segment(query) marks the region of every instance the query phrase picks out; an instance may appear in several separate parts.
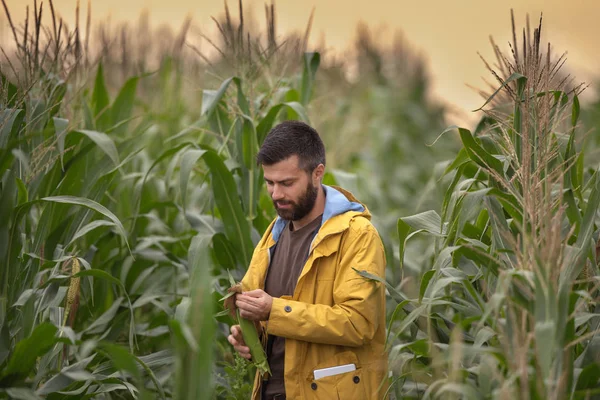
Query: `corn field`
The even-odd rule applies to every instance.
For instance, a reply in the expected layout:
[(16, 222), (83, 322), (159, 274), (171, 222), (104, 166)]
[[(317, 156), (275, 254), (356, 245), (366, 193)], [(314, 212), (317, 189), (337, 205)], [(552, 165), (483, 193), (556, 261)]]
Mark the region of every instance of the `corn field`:
[[(117, 27), (95, 22), (88, 6), (86, 22), (69, 29), (50, 3), (34, 3), (25, 21), (15, 21), (3, 0), (10, 41), (1, 45), (0, 80), (0, 399), (249, 399), (255, 369), (235, 353), (226, 338), (234, 319), (222, 308), (231, 277), (238, 282), (246, 272), (254, 247), (276, 213), (254, 158), (268, 131), (281, 120), (298, 119), (314, 125), (324, 139), (329, 162), (324, 184), (338, 184), (365, 200), (383, 240), (387, 259), (387, 338), (391, 399), (600, 399), (600, 309), (599, 302), (600, 197), (599, 152), (600, 100), (580, 105), (579, 96), (586, 87), (568, 74), (566, 58), (542, 40), (542, 19), (521, 29), (512, 17), (513, 40), (507, 50), (491, 41), (496, 60), (481, 63), (490, 76), (475, 127), (448, 127), (446, 106), (431, 100), (427, 64), (404, 38), (382, 46), (365, 25), (358, 26), (352, 59), (341, 60), (308, 46), (312, 20), (303, 33), (278, 35), (275, 5), (265, 6), (266, 32), (244, 17), (243, 3), (214, 20), (219, 35), (202, 39), (211, 44), (211, 56), (194, 44), (190, 20), (176, 33), (151, 29), (146, 19)], [(358, 70), (356, 80), (345, 73), (351, 64)], [(42, 25), (42, 13), (51, 15), (50, 24)]]

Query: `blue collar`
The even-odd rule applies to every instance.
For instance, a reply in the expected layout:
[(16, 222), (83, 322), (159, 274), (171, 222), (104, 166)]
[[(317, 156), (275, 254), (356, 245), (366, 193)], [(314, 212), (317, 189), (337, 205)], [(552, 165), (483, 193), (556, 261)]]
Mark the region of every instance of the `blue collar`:
[[(325, 192), (325, 204), (321, 226), (329, 219), (335, 216), (349, 211), (364, 212), (365, 209), (363, 205), (357, 202), (352, 202), (341, 192), (327, 185), (322, 185)], [(276, 243), (286, 225), (287, 221), (278, 216), (272, 230), (272, 237)]]

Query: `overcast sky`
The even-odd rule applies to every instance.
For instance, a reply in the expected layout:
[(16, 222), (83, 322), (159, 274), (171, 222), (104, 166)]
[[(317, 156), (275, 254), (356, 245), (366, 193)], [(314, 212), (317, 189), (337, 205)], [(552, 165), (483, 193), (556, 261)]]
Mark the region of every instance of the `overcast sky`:
[[(526, 13), (530, 14), (532, 25), (537, 23), (540, 13), (544, 13), (544, 43), (551, 41), (555, 52), (569, 51), (567, 65), (581, 81), (592, 82), (600, 77), (600, 0), (421, 0), (277, 0), (278, 22), (278, 34), (289, 30), (303, 30), (314, 6), (315, 10), (312, 35), (314, 45), (323, 36), (328, 47), (340, 52), (349, 47), (355, 37), (356, 24), (361, 20), (374, 28), (383, 29), (380, 38), (391, 39), (395, 30), (401, 30), (410, 44), (426, 55), (433, 78), (434, 95), (440, 97), (457, 108), (464, 118), (468, 118), (471, 110), (481, 105), (480, 97), (465, 84), (482, 87), (481, 76), (489, 76), (476, 52), (491, 59), (493, 54), (489, 42), (489, 34), (505, 49), (510, 38), (510, 9), (514, 8), (517, 26), (524, 27)], [(177, 29), (188, 15), (192, 17), (195, 25), (210, 32), (215, 24), (209, 18), (218, 15), (223, 11), (223, 0), (92, 0), (93, 21), (97, 21), (111, 15), (112, 21), (136, 21), (142, 10), (148, 9), (153, 25), (167, 24)], [(68, 21), (74, 21), (76, 0), (54, 0), (55, 9)], [(26, 4), (33, 6), (33, 0), (7, 0), (14, 20), (22, 21)], [(244, 7), (252, 9), (259, 22), (263, 22), (265, 1), (245, 0)], [(237, 10), (237, 1), (228, 0), (230, 8)], [(84, 19), (87, 2), (83, 0), (81, 14)], [(588, 99), (593, 94), (589, 89)]]

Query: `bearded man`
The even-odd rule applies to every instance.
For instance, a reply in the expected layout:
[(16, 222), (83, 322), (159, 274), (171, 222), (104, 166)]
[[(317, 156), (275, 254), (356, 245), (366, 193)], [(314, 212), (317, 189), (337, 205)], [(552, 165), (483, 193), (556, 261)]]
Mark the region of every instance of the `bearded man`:
[[(324, 145), (317, 132), (306, 124), (296, 121), (286, 121), (274, 127), (266, 137), (257, 156), (257, 163), (262, 166), (265, 183), (278, 214), (256, 247), (249, 268), (241, 283), (247, 291), (236, 296), (236, 304), (243, 318), (259, 322), (266, 345), (267, 357), (272, 373), (268, 378), (257, 373), (252, 396), (253, 400), (313, 399), (382, 399), (388, 387), (387, 355), (385, 349), (385, 287), (380, 282), (364, 279), (357, 270), (385, 278), (385, 254), (379, 234), (371, 223), (368, 208), (342, 188), (322, 185), (326, 162)], [(242, 357), (251, 359), (249, 349), (244, 343), (239, 326), (233, 325), (228, 340)]]

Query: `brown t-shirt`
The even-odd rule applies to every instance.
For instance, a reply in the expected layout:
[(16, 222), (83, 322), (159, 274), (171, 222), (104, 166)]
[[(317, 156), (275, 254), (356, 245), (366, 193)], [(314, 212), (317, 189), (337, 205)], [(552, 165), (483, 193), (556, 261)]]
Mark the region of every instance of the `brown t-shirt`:
[[(287, 223), (278, 240), (267, 275), (265, 286), (265, 291), (273, 297), (280, 297), (284, 295), (293, 295), (299, 276), (308, 257), (311, 243), (316, 233), (321, 224), (322, 214), (314, 220), (297, 231), (292, 231), (292, 224)], [(267, 355), (272, 375), (266, 383), (265, 393), (268, 395), (285, 394), (284, 373), (285, 338), (270, 335)]]

